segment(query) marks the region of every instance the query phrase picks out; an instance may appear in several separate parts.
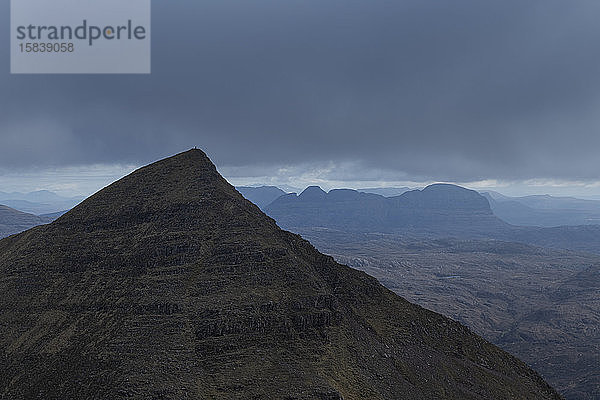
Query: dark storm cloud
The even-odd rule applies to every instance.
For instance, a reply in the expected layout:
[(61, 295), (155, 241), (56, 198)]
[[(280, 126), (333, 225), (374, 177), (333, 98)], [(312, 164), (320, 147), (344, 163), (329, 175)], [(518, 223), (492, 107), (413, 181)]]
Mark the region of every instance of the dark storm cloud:
[[(549, 178), (566, 179), (596, 179), (600, 164), (599, 108), (600, 104), (600, 3), (594, 1), (530, 0), (467, 1), (283, 0), (153, 1), (152, 51), (153, 63), (151, 76), (9, 76), (7, 58), (0, 79), (0, 164), (4, 167), (98, 163), (143, 163), (196, 145), (206, 150), (217, 164), (231, 167), (322, 163), (330, 160), (346, 163), (355, 161), (366, 169), (399, 171), (399, 175), (425, 179), (452, 180)], [(2, 25), (8, 25), (8, 2), (1, 2)], [(3, 34), (0, 52), (6, 58), (8, 42)]]

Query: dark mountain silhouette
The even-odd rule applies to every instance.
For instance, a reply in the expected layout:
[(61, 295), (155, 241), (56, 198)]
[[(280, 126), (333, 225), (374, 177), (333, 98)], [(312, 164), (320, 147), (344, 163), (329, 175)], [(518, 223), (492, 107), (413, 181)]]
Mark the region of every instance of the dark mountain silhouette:
[(0, 238), (24, 231), (38, 225), (47, 223), (53, 220), (52, 216), (42, 217), (22, 212), (0, 204)]
[(549, 228), (537, 227), (515, 226), (503, 221), (494, 214), (487, 199), (475, 191), (448, 184), (435, 184), (420, 190), (409, 191), (399, 196), (387, 198), (379, 195), (363, 193), (351, 190), (333, 190), (327, 193), (316, 187), (307, 188), (301, 195), (290, 194), (279, 198), (265, 208), (265, 212), (276, 220), (283, 228), (296, 231), (308, 228), (323, 228), (368, 234), (373, 232), (418, 235), (430, 237), (454, 237), (462, 239), (492, 239), (524, 243), (553, 248), (559, 248), (600, 253), (600, 225), (564, 226)]
[(454, 321), (414, 305), (392, 293), (366, 274), (338, 264), (295, 234), (285, 232), (230, 186), (202, 151), (192, 150), (140, 169), (90, 197), (55, 222), (0, 241), (0, 392), (5, 399), (338, 399), (556, 399), (560, 398), (539, 376), (520, 361), (482, 339)]
[(343, 227), (354, 230), (369, 229), (376, 229), (382, 226), (388, 226), (387, 199), (379, 195), (369, 194), (347, 189), (335, 189), (327, 193), (317, 186), (307, 187), (299, 196), (294, 193), (280, 197), (265, 208), (265, 212), (276, 219), (279, 225), (285, 228), (303, 226)]
[(391, 232), (399, 230), (440, 234), (461, 234), (486, 232), (490, 229), (505, 229), (509, 226), (494, 216), (486, 199), (474, 191), (452, 185), (436, 184), (421, 190), (410, 191), (398, 196), (386, 198), (380, 195), (372, 194), (346, 189), (335, 189), (327, 193), (317, 187), (309, 187), (299, 195), (291, 194), (279, 198), (264, 209), (268, 214), (277, 220), (280, 225), (286, 228), (319, 226), (324, 227), (362, 231), (366, 230)]
[(260, 208), (263, 209), (269, 204), (279, 197), (286, 194), (286, 192), (279, 188), (274, 186), (269, 186), (249, 187), (241, 186), (236, 188), (245, 198), (249, 200)]

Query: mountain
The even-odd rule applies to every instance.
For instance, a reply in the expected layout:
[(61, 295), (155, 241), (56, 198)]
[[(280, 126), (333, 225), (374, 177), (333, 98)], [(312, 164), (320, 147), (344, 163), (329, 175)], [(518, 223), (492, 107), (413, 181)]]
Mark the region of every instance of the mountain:
[(10, 193), (0, 192), (0, 203), (23, 212), (31, 213), (37, 215), (54, 213), (70, 209), (84, 199), (81, 197), (66, 197), (60, 196), (53, 192), (44, 190), (28, 193), (24, 193), (14, 192)]
[(364, 271), (377, 278), (382, 284), (411, 301), (457, 320), (492, 342), (528, 363), (568, 400), (600, 400), (600, 263), (600, 256), (540, 248), (523, 244), (486, 240), (429, 239), (387, 234), (361, 234), (315, 228), (299, 230), (302, 235), (326, 254), (332, 255), (338, 261)]
[(400, 196), (389, 198), (393, 206), (390, 218), (396, 229), (401, 228), (421, 232), (440, 234), (480, 235), (491, 230), (501, 232), (508, 230), (508, 226), (494, 215), (486, 199), (472, 190), (449, 184), (433, 184), (421, 190), (409, 191)]
[(580, 199), (572, 197), (559, 197), (547, 195), (529, 195), (531, 196), (516, 197), (512, 199), (535, 209), (550, 209), (558, 210), (565, 209), (591, 211), (600, 211), (600, 201), (588, 200)]
[(421, 190), (413, 190), (398, 196), (387, 198), (383, 196), (346, 189), (335, 189), (327, 193), (318, 187), (309, 187), (299, 195), (289, 194), (279, 198), (265, 208), (265, 212), (276, 220), (283, 228), (292, 229), (302, 227), (324, 227), (354, 231), (371, 231), (390, 232), (401, 231), (452, 235), (453, 234), (471, 234), (475, 235), (493, 230), (506, 230), (509, 226), (494, 216), (486, 199), (474, 191), (452, 185), (436, 184)]
[(365, 229), (375, 229), (386, 224), (386, 208), (387, 200), (383, 196), (364, 193), (348, 189), (335, 189), (327, 193), (317, 186), (312, 186), (307, 188), (299, 195), (292, 193), (278, 198), (265, 208), (266, 213), (277, 220), (278, 224), (286, 229), (301, 226), (320, 226), (343, 227), (356, 230)]
[(248, 187), (241, 186), (236, 188), (244, 197), (252, 202), (260, 208), (263, 209), (269, 204), (279, 197), (287, 193), (279, 188), (274, 186), (270, 186)]
[(600, 224), (600, 201), (578, 199), (570, 197), (555, 197), (547, 195), (516, 197), (508, 197), (495, 192), (486, 192), (482, 193), (489, 201), (494, 214), (506, 222), (516, 225), (551, 227), (566, 225), (593, 225)]
[(226, 182), (203, 152), (192, 150), (142, 168), (98, 192), (55, 221), (0, 241), (0, 392), (5, 399), (271, 399), (545, 399), (560, 399), (554, 390), (522, 362), (484, 340), (456, 322), (412, 304), (381, 286), (374, 278), (325, 257), (301, 237), (284, 231)]
[(407, 187), (402, 187), (398, 188), (394, 187), (384, 187), (382, 188), (370, 188), (358, 189), (359, 192), (369, 193), (381, 195), (385, 197), (392, 197), (400, 195), (406, 192), (412, 190)]
[(27, 193), (14, 192), (8, 193), (4, 192), (0, 192), (0, 200), (15, 199), (25, 200), (26, 201), (40, 203), (48, 202), (50, 203), (55, 202), (59, 202), (68, 200), (73, 201), (79, 201), (83, 200), (83, 197), (75, 196), (77, 197), (67, 197), (61, 196), (51, 191), (45, 190), (36, 191)]
[(3, 238), (13, 234), (18, 233), (38, 225), (44, 224), (49, 222), (54, 219), (50, 217), (42, 217), (22, 212), (0, 204), (0, 238)]
[(285, 229), (296, 231), (309, 228), (324, 228), (359, 233), (383, 233), (413, 235), (438, 238), (451, 237), (462, 239), (490, 239), (523, 243), (546, 247), (600, 253), (600, 225), (591, 225), (548, 227), (515, 226), (501, 220), (493, 212), (488, 199), (475, 191), (449, 184), (435, 184), (420, 190), (409, 191), (399, 196), (387, 198), (379, 195), (363, 193), (352, 190), (332, 190), (328, 193), (317, 187), (309, 187), (299, 195), (291, 194), (280, 197), (265, 208), (265, 212), (274, 219)]

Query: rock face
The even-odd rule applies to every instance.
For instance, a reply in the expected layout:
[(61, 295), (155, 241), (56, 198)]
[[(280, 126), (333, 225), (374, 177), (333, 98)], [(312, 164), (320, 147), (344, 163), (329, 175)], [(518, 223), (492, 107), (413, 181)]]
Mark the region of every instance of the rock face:
[(0, 241), (0, 399), (442, 399), (560, 399), (553, 389), (526, 365), (447, 318), (411, 304), (381, 286), (373, 277), (334, 262), (296, 235), (283, 231), (229, 185), (200, 150), (192, 150), (140, 169), (87, 199), (55, 222)]

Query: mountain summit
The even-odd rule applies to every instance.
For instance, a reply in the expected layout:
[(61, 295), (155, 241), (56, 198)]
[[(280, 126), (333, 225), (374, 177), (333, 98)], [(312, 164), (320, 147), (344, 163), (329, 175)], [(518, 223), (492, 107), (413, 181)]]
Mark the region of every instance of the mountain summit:
[(558, 395), (527, 365), (470, 332), (460, 324), (407, 302), (380, 285), (373, 277), (334, 262), (298, 236), (282, 230), (221, 177), (203, 151), (192, 150), (141, 168), (97, 193), (51, 224), (42, 226), (0, 241), (0, 399), (461, 399), (559, 399)]

